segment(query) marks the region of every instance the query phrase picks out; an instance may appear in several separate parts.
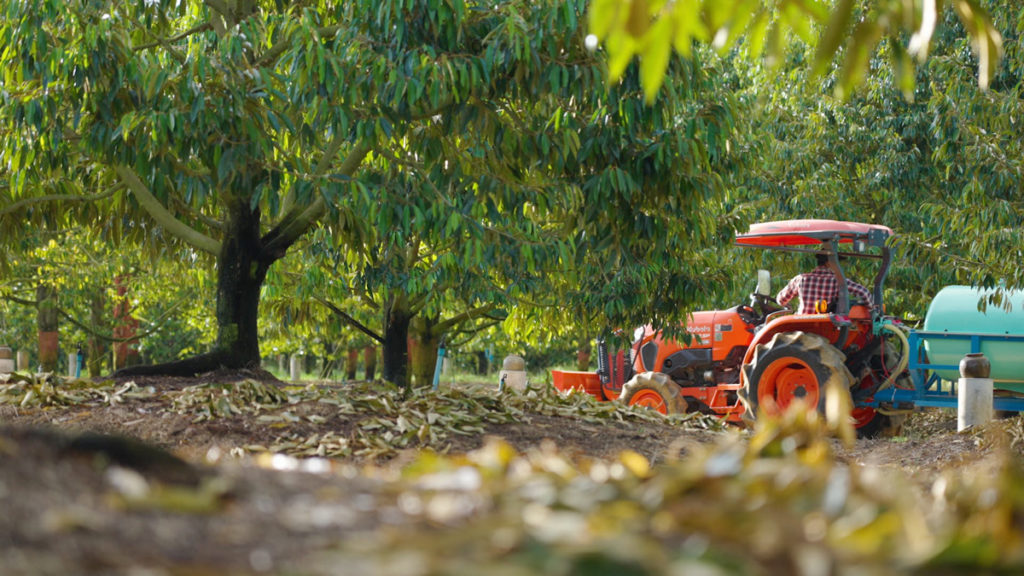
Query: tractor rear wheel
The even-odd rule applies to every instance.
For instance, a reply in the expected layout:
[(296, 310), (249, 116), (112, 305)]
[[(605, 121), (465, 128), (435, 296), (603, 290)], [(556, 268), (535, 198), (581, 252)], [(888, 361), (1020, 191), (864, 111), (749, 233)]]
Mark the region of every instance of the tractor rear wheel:
[(629, 406), (638, 406), (655, 410), (665, 415), (686, 413), (688, 405), (681, 393), (680, 387), (666, 374), (658, 372), (643, 372), (635, 376), (623, 386), (619, 400)]
[(745, 418), (753, 418), (759, 408), (770, 414), (780, 414), (792, 404), (800, 399), (824, 413), (825, 395), (831, 381), (835, 380), (839, 388), (847, 393), (854, 379), (845, 365), (845, 355), (825, 338), (817, 334), (800, 332), (777, 333), (768, 344), (757, 344), (751, 363), (742, 366), (746, 381), (745, 396), (747, 407)]

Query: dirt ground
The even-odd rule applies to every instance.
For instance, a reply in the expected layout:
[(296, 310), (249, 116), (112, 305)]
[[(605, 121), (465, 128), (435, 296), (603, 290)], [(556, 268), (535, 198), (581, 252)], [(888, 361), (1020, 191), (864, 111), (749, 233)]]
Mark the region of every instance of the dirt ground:
[[(372, 453), (313, 459), (283, 457), (253, 449), (281, 443), (282, 427), (272, 419), (287, 412), (292, 437), (346, 438), (355, 435), (362, 416), (339, 412), (332, 404), (300, 402), (254, 414), (244, 413), (199, 420), (171, 409), (169, 396), (203, 380), (174, 378), (139, 378), (135, 384), (157, 391), (149, 396), (116, 402), (37, 407), (0, 405), (0, 564), (5, 574), (162, 574), (359, 573), (355, 566), (340, 566), (322, 555), (334, 545), (399, 525), (431, 524), (423, 515), (414, 514), (392, 482), (420, 453), (414, 446), (381, 455)], [(688, 445), (712, 443), (736, 430), (684, 429), (656, 421), (597, 421), (562, 415), (524, 413), (517, 421), (485, 422), (471, 433), (452, 435), (439, 450), (452, 456), (480, 449), (488, 438), (500, 437), (519, 452), (556, 449), (576, 460), (614, 460), (625, 450), (637, 451), (654, 464), (686, 453)], [(954, 412), (934, 410), (913, 415), (899, 437), (859, 441), (852, 449), (835, 445), (838, 460), (852, 465), (899, 469), (926, 489), (944, 469), (975, 466), (992, 450), (974, 434), (957, 434)]]

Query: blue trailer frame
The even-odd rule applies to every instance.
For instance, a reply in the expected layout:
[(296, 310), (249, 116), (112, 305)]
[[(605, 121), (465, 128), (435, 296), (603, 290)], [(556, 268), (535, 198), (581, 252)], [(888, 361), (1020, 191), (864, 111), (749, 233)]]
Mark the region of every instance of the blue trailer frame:
[[(876, 393), (873, 399), (863, 404), (877, 408), (884, 403), (886, 408), (898, 408), (935, 407), (956, 408), (958, 403), (957, 382), (952, 380), (948, 391), (943, 391), (941, 385), (943, 381), (936, 370), (959, 370), (959, 365), (931, 364), (927, 361), (924, 346), (926, 341), (939, 339), (966, 340), (970, 342), (970, 352), (976, 353), (981, 351), (981, 342), (986, 341), (1019, 342), (1024, 343), (1024, 335), (935, 332), (911, 330), (908, 335), (910, 355), (907, 369), (910, 373), (913, 389), (906, 389), (893, 387)], [(1016, 397), (1002, 396), (997, 394), (994, 398), (994, 410), (1024, 412), (1024, 397)]]

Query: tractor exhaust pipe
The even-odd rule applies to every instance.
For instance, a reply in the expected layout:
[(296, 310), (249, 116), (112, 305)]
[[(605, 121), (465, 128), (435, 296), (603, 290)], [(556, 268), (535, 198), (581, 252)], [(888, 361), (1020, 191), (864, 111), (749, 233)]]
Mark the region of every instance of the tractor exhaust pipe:
[(604, 339), (598, 339), (597, 354), (597, 361), (598, 367), (597, 372), (602, 386), (608, 385), (610, 381), (610, 358), (609, 358), (607, 345)]

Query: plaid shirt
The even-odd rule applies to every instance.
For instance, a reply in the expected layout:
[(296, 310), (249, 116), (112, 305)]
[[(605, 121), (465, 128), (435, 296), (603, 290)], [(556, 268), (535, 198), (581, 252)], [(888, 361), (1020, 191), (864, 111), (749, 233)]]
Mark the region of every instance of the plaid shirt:
[[(798, 275), (792, 279), (784, 289), (777, 294), (777, 302), (785, 307), (794, 297), (799, 296), (801, 304), (798, 314), (815, 314), (815, 303), (821, 300), (832, 301), (838, 299), (839, 287), (837, 279), (831, 270), (826, 266), (818, 266), (809, 273)], [(871, 294), (865, 287), (847, 278), (847, 285), (851, 302), (859, 300), (865, 302), (870, 306), (872, 302)]]

